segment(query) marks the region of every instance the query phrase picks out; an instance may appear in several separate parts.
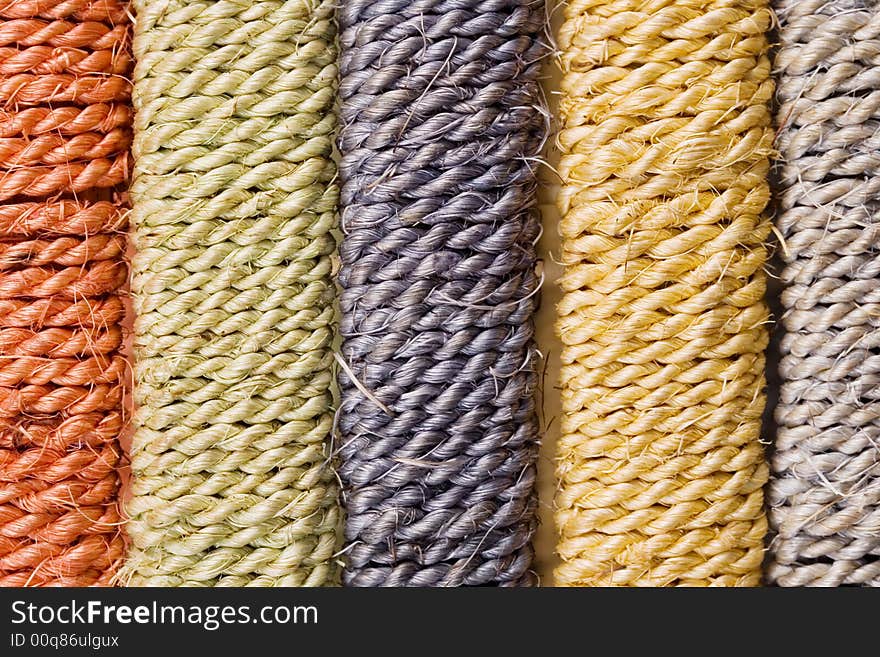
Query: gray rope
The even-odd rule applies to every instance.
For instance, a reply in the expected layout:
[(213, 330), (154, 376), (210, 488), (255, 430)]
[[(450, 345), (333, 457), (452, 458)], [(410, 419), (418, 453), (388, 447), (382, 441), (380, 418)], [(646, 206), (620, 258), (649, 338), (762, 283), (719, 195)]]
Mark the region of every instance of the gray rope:
[(778, 227), (784, 239), (783, 324), (780, 403), (777, 410), (778, 431), (769, 496), (770, 518), (775, 535), (771, 543), (767, 579), (781, 586), (880, 585), (880, 333), (880, 176), (880, 6), (863, 0), (783, 0), (777, 3), (782, 45), (777, 56), (782, 190)]
[(533, 397), (537, 378), (532, 316), (538, 304), (535, 248), (541, 228), (535, 210), (535, 163), (546, 133), (537, 78), (546, 47), (538, 37), (546, 19), (542, 3), (523, 0), (343, 0), (341, 7), (342, 191), (341, 299), (344, 371), (340, 373), (340, 473), (346, 494), (347, 586), (525, 585), (534, 583), (531, 540), (536, 526), (535, 470), (538, 430)]

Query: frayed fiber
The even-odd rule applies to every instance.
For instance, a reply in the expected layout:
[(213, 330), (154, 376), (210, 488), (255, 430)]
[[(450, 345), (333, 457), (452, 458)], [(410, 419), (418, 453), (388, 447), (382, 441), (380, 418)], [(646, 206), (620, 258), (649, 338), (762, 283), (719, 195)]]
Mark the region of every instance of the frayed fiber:
[(778, 426), (768, 497), (769, 515), (773, 532), (767, 569), (768, 582), (781, 586), (880, 586), (880, 458), (880, 240), (880, 177), (876, 174), (880, 163), (880, 7), (874, 2), (847, 0), (831, 1), (778, 1), (780, 45), (775, 61), (778, 74), (779, 211), (776, 225), (784, 241), (782, 283), (781, 391), (776, 416)]
[(533, 320), (539, 286), (534, 245), (541, 231), (535, 207), (537, 158), (547, 131), (537, 78), (547, 47), (541, 40), (546, 15), (542, 3), (526, 0), (343, 0), (340, 7), (342, 128), (340, 137), (342, 194), (341, 299), (343, 337), (339, 450), (347, 511), (344, 583), (350, 586), (534, 585), (532, 538), (536, 527), (535, 467), (539, 434), (533, 396), (538, 380)]
[(120, 293), (128, 275), (125, 254), (126, 198), (121, 191), (129, 176), (130, 116), (130, 28), (124, 3), (107, 0), (0, 0), (0, 319), (0, 586), (110, 586), (125, 548), (120, 529), (118, 465), (122, 457), (119, 440), (125, 421), (123, 402), (127, 365), (122, 353), (124, 307)]
[(315, 586), (334, 582), (338, 516), (336, 479), (328, 461), (333, 415), (331, 391), (334, 285), (331, 277), (338, 190), (331, 156), (336, 119), (332, 110), (337, 78), (333, 3), (329, 0), (136, 0), (134, 103), (136, 109), (132, 224), (136, 249), (132, 286), (135, 310), (135, 430), (132, 449), (131, 551), (123, 579), (135, 586)]
[(764, 397), (764, 351), (768, 342), (764, 268), (770, 224), (764, 213), (769, 195), (767, 177), (773, 137), (769, 105), (773, 89), (765, 35), (773, 15), (764, 0), (574, 0), (565, 6), (565, 21), (559, 33), (563, 74), (560, 134), (562, 190), (558, 199), (564, 270), (557, 328), (563, 343), (561, 380), (564, 416), (558, 447), (556, 517), (559, 535), (556, 584), (570, 586), (758, 585), (766, 527), (762, 488), (768, 473), (759, 436)]

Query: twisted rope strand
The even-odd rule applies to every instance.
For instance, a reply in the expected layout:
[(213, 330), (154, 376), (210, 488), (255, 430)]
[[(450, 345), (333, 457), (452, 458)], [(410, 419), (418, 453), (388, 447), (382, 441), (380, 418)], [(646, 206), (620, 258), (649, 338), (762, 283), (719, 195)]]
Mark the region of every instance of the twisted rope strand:
[[(116, 89), (129, 89), (124, 77), (130, 68), (128, 23), (124, 13), (102, 11), (96, 2), (80, 17), (55, 4), (3, 3), (0, 10), (0, 87), (11, 89), (22, 79), (48, 92), (20, 101), (15, 94), (4, 95), (0, 118), (0, 276), (0, 586), (55, 585), (110, 585), (123, 551), (118, 505), (120, 448), (118, 440), (124, 424), (123, 397), (127, 364), (121, 353), (123, 306), (119, 292), (126, 279), (124, 226), (126, 213), (123, 199), (97, 200), (99, 191), (127, 181), (130, 113), (125, 92), (102, 93), (110, 80), (121, 80)], [(57, 105), (59, 73), (70, 88), (91, 88), (93, 97), (75, 99), (79, 107)], [(67, 20), (52, 20), (52, 8)]]
[(880, 106), (878, 57), (880, 53), (880, 6), (863, 0), (837, 0), (831, 3), (806, 0), (778, 3), (781, 45), (776, 58), (779, 80), (780, 211), (776, 222), (784, 241), (782, 281), (784, 285), (780, 373), (782, 382), (776, 415), (779, 425), (768, 496), (773, 537), (767, 571), (768, 581), (783, 586), (880, 585), (880, 537), (875, 529), (880, 515), (880, 291), (880, 227), (877, 179)]
[(340, 139), (344, 239), (341, 248), (342, 328), (345, 371), (340, 376), (341, 477), (346, 488), (348, 560), (345, 582), (352, 586), (533, 585), (531, 540), (536, 526), (535, 466), (539, 436), (533, 397), (537, 377), (533, 322), (539, 284), (534, 245), (541, 229), (535, 211), (535, 163), (546, 133), (537, 78), (546, 47), (538, 38), (546, 19), (542, 3), (527, 0), (346, 0), (341, 6), (341, 91), (344, 125)]
[[(17, 203), (13, 205), (0, 205), (0, 234), (15, 233), (27, 238), (39, 236), (95, 235), (106, 232), (111, 233), (124, 231), (127, 218), (125, 213), (120, 213), (116, 205), (107, 201), (85, 202), (60, 199), (50, 204), (27, 202)], [(0, 312), (0, 325), (5, 325), (6, 318)]]
[(114, 27), (118, 25), (126, 25), (128, 21), (128, 0), (0, 0), (0, 19), (27, 19), (72, 20), (80, 22), (102, 22)]
[(337, 485), (329, 463), (329, 437), (333, 421), (331, 391), (333, 300), (332, 265), (337, 196), (331, 146), (336, 119), (332, 110), (337, 78), (333, 0), (259, 0), (251, 1), (136, 0), (135, 137), (136, 171), (132, 191), (136, 249), (132, 283), (136, 313), (136, 430), (132, 447), (131, 553), (126, 567), (131, 584), (157, 586), (315, 586), (334, 582), (338, 516)]
[(766, 524), (762, 508), (762, 487), (768, 475), (758, 437), (764, 400), (764, 350), (767, 345), (764, 266), (770, 224), (762, 213), (768, 200), (767, 175), (772, 142), (768, 104), (772, 91), (765, 33), (772, 20), (765, 0), (575, 0), (567, 4), (559, 36), (563, 73), (560, 135), (562, 188), (559, 198), (564, 271), (557, 329), (563, 343), (561, 378), (564, 416), (558, 449), (556, 519), (560, 531), (558, 585), (757, 585)]

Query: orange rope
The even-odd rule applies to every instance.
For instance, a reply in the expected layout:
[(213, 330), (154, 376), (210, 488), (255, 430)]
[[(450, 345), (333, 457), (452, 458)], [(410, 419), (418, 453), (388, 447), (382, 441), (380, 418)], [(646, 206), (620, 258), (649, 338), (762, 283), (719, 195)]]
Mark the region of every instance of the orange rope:
[(126, 200), (119, 187), (128, 181), (132, 114), (129, 106), (130, 36), (125, 4), (106, 0), (0, 0), (0, 586), (56, 585), (81, 586), (110, 584), (123, 552), (119, 506), (119, 437), (124, 425), (123, 397), (127, 366), (122, 352), (124, 307), (120, 291), (127, 278), (125, 251)]

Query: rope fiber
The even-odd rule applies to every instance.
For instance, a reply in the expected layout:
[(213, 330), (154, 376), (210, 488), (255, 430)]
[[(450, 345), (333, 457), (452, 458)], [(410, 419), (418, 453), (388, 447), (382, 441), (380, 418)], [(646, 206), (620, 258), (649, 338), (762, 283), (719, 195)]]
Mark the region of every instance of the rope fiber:
[(127, 278), (125, 227), (127, 200), (119, 188), (129, 181), (131, 31), (124, 3), (113, 0), (0, 0), (0, 586), (110, 586), (125, 547), (120, 530), (118, 465), (122, 455), (118, 440), (125, 421), (123, 405), (127, 365), (122, 353), (124, 308), (120, 292)]
[(563, 74), (560, 134), (562, 188), (558, 199), (564, 271), (557, 329), (563, 343), (561, 380), (564, 417), (558, 445), (556, 519), (559, 532), (557, 584), (571, 586), (756, 585), (759, 581), (766, 525), (762, 489), (768, 473), (759, 436), (764, 397), (764, 350), (768, 343), (764, 266), (770, 223), (763, 213), (769, 197), (767, 178), (773, 137), (768, 105), (773, 91), (765, 34), (773, 18), (765, 0), (571, 0), (559, 36)]
[(838, 0), (831, 2), (783, 0), (776, 5), (780, 26), (776, 67), (779, 73), (778, 110), (780, 163), (778, 229), (784, 241), (782, 283), (781, 391), (776, 414), (778, 428), (768, 497), (769, 515), (774, 533), (767, 570), (768, 581), (781, 586), (880, 585), (880, 534), (876, 531), (880, 515), (880, 293), (880, 242), (878, 156), (880, 121), (880, 7), (874, 1)]
[(341, 467), (347, 507), (345, 584), (353, 586), (533, 585), (531, 539), (536, 527), (535, 467), (539, 434), (533, 395), (538, 380), (533, 315), (538, 303), (535, 246), (541, 230), (535, 207), (537, 157), (547, 130), (537, 78), (547, 47), (540, 38), (546, 20), (542, 3), (528, 0), (343, 0), (340, 7), (342, 129), (340, 139), (342, 192), (341, 299), (343, 344), (339, 422)]
[(336, 478), (328, 462), (332, 423), (332, 337), (334, 288), (331, 276), (338, 192), (332, 155), (337, 68), (332, 0), (136, 0), (135, 141), (136, 166), (132, 193), (135, 248), (132, 286), (137, 317), (135, 328), (136, 429), (132, 449), (131, 549), (126, 574), (131, 584), (153, 586), (317, 586), (334, 582), (338, 511)]

